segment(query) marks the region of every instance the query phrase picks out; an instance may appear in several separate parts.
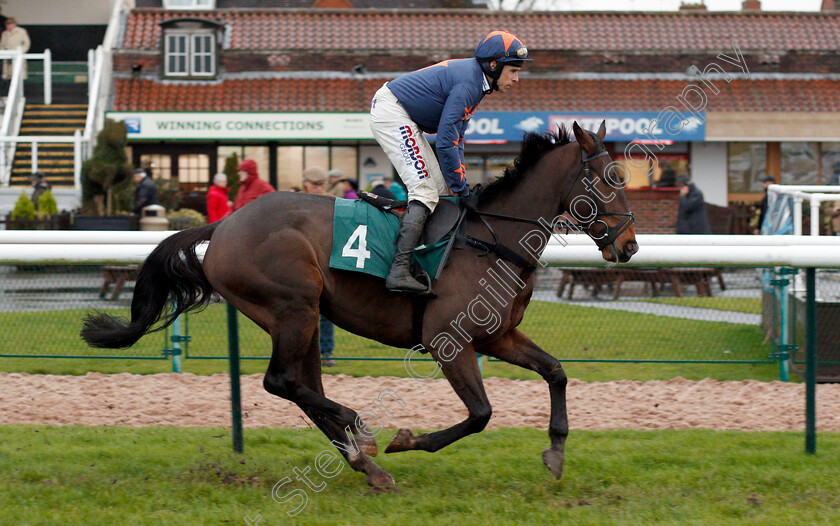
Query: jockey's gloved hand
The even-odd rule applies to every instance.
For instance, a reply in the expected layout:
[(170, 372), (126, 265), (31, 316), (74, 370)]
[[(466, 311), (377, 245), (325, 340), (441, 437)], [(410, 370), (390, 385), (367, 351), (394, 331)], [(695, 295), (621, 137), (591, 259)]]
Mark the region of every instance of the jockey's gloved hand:
[(466, 189), (459, 193), (459, 200), (462, 206), (467, 209), (474, 212), (477, 211), (478, 207), (479, 193), (477, 192), (470, 192), (469, 187), (466, 188)]

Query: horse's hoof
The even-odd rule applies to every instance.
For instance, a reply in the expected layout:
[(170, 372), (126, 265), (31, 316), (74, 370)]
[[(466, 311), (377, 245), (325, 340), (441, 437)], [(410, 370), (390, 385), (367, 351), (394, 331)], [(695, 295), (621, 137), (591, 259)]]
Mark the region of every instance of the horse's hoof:
[(380, 467), (367, 475), (366, 481), (371, 487), (380, 489), (391, 488), (396, 486), (395, 480), (388, 472), (381, 468)]
[(542, 457), (545, 465), (558, 480), (562, 477), (563, 466), (564, 462), (564, 454), (556, 449), (549, 448), (549, 449), (544, 450)]
[(414, 449), (415, 441), (414, 437), (409, 429), (401, 428), (386, 449), (384, 453), (390, 453), (410, 450)]

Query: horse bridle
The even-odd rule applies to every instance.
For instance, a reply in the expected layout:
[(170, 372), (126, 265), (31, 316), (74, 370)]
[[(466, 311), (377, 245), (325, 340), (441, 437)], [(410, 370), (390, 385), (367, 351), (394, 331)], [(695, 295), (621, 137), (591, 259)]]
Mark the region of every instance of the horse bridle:
[[(581, 153), (582, 165), (569, 189), (561, 202), (566, 210), (570, 212), (566, 202), (575, 186), (581, 179), (591, 181), (586, 187), (591, 201), (595, 203), (596, 210), (592, 220), (578, 223), (578, 227), (594, 240), (600, 251), (614, 244), (617, 238), (635, 222), (632, 212), (613, 212), (601, 211), (597, 203), (599, 198), (594, 195), (593, 189), (592, 172), (588, 162), (610, 154), (605, 149), (588, 157), (582, 148)], [(499, 242), (498, 236), (484, 217), (489, 217), (508, 221), (532, 224), (545, 228), (545, 222), (524, 218), (474, 210), (472, 214), (476, 214), (494, 238), (494, 242), (490, 243), (471, 236), (458, 234), (457, 237), (463, 240), (469, 245), (484, 251), (479, 257), (483, 257), (492, 252), (503, 258), (528, 271), (534, 271), (536, 267), (509, 248)], [(609, 215), (626, 217), (618, 226), (611, 226), (597, 218)], [(594, 236), (591, 229), (597, 222), (605, 226), (608, 233), (599, 237)], [(461, 217), (455, 230), (459, 228), (464, 216)], [(618, 254), (617, 249), (613, 246), (613, 251)]]
[[(600, 250), (614, 244), (618, 237), (635, 222), (633, 212), (617, 212), (601, 211), (598, 205), (599, 197), (593, 193), (594, 183), (589, 161), (610, 155), (605, 149), (588, 157), (585, 151), (581, 148), (582, 166), (562, 201), (567, 211), (574, 217), (574, 212), (568, 209), (569, 205), (568, 198), (583, 174), (584, 187), (586, 187), (590, 201), (595, 204), (595, 213), (590, 221), (582, 222), (577, 218), (578, 224), (596, 244)], [(617, 226), (610, 226), (600, 219), (601, 216), (622, 216), (626, 217)], [(593, 234), (592, 227), (599, 223), (607, 230), (605, 235), (597, 236)], [(613, 245), (613, 250), (618, 253)]]

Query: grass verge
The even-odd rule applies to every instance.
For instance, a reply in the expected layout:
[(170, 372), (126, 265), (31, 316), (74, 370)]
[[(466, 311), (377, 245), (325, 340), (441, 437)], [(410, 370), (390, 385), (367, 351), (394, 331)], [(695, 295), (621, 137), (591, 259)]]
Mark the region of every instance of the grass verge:
[[(262, 526), (281, 524), (429, 524), (433, 523), (560, 524), (837, 524), (840, 520), (840, 480), (835, 473), (840, 461), (840, 434), (820, 434), (816, 456), (804, 455), (802, 433), (719, 432), (706, 430), (676, 431), (573, 431), (568, 442), (565, 478), (556, 482), (542, 465), (539, 454), (549, 441), (544, 430), (508, 429), (489, 431), (467, 438), (434, 454), (417, 452), (378, 456), (378, 462), (398, 480), (398, 490), (379, 494), (370, 491), (361, 476), (346, 466), (331, 479), (317, 474), (313, 464), (320, 452), (332, 450), (318, 430), (246, 430), (245, 456), (230, 453), (230, 430), (191, 428), (102, 428), (27, 426), (0, 427), (0, 508), (4, 524), (111, 524), (154, 525), (243, 524), (244, 517), (262, 515)], [(272, 499), (272, 487), (286, 476), (291, 480), (276, 491), (277, 500), (295, 490), (306, 495), (307, 503), (294, 518), (287, 515), (302, 503), (302, 497), (280, 503)], [(392, 435), (390, 429), (379, 436), (380, 452)], [(294, 474), (307, 470), (312, 490)]]

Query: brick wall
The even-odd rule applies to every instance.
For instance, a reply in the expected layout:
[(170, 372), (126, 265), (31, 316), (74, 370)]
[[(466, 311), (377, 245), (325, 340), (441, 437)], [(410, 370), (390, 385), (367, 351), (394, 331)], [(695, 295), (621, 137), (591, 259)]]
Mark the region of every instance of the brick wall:
[(675, 189), (629, 189), (625, 191), (631, 210), (635, 217), (635, 230), (637, 234), (674, 234), (679, 203), (679, 191)]

